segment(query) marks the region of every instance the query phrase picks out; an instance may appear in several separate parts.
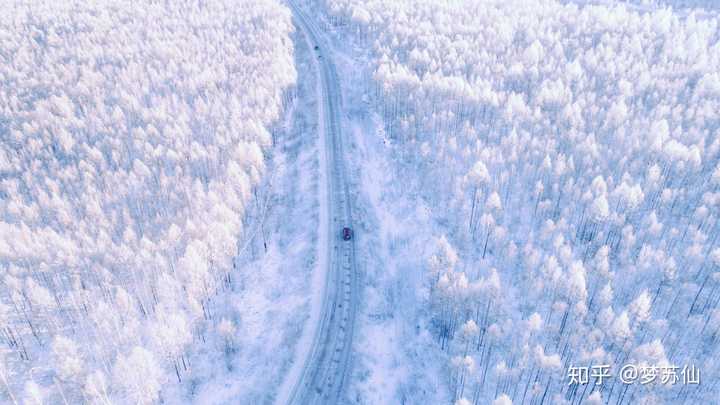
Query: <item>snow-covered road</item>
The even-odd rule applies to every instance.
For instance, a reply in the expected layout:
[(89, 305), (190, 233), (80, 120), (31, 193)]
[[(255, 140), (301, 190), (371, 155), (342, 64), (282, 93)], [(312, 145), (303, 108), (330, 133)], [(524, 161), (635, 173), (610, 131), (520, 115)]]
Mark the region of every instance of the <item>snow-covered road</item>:
[(336, 70), (331, 58), (331, 51), (316, 25), (294, 4), (290, 2), (298, 29), (302, 31), (316, 59), (320, 82), (321, 145), (325, 145), (325, 153), (320, 158), (325, 180), (325, 201), (321, 202), (327, 209), (327, 228), (324, 249), (327, 269), (322, 291), (315, 292), (322, 295), (322, 302), (318, 309), (319, 313), (310, 317), (310, 322), (317, 320), (316, 324), (307, 326), (311, 342), (309, 347), (299, 347), (296, 361), (299, 368), (296, 373), (290, 372), (290, 378), (296, 377), (294, 381), (285, 382), (293, 387), (284, 396), (282, 390), (277, 401), (293, 404), (337, 404), (343, 402), (345, 383), (350, 371), (353, 334), (358, 303), (358, 277), (355, 259), (355, 240), (345, 241), (340, 237), (342, 227), (352, 227), (352, 210), (344, 159), (341, 114), (341, 93)]

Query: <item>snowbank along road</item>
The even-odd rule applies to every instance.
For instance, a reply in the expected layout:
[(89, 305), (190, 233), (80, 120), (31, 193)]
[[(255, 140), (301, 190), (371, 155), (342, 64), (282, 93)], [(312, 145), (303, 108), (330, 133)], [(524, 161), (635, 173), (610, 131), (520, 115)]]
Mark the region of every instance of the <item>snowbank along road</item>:
[(313, 342), (300, 377), (294, 387), (289, 399), (289, 404), (336, 404), (344, 402), (344, 387), (350, 372), (353, 331), (356, 316), (358, 275), (355, 260), (355, 248), (354, 237), (347, 242), (340, 237), (343, 226), (353, 229), (351, 203), (344, 163), (341, 117), (341, 93), (336, 69), (332, 62), (329, 41), (325, 41), (317, 25), (300, 10), (296, 4), (289, 2), (298, 28), (310, 43), (309, 48), (316, 59), (321, 86), (320, 103), (321, 136), (325, 137), (325, 150), (320, 159), (326, 159), (327, 175), (327, 200), (329, 234), (327, 250), (328, 266), (322, 309)]

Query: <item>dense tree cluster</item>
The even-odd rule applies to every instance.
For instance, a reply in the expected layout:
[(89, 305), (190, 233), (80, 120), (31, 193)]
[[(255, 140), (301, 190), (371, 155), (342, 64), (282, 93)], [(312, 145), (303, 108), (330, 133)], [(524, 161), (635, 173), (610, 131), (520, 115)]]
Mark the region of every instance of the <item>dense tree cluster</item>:
[[(549, 0), (477, 1), (374, 1), (324, 0), (330, 19), (370, 49), (373, 84), (369, 89), (387, 132), (399, 145), (400, 161), (408, 163), (408, 182), (437, 209), (435, 215), (448, 229), (428, 263), (428, 303), (440, 349), (447, 351), (451, 390), (457, 403), (656, 403), (663, 400), (715, 401), (718, 385), (619, 384), (618, 369), (627, 363), (699, 367), (706, 383), (720, 377), (718, 354), (720, 323), (720, 36), (717, 15), (677, 15), (667, 8), (641, 12), (621, 6), (581, 6)], [(616, 378), (597, 385), (568, 384), (568, 367), (609, 364)]]
[[(207, 303), (232, 267), (232, 259), (243, 231), (244, 211), (264, 171), (264, 154), (273, 141), (269, 127), (278, 118), (286, 98), (284, 91), (296, 81), (290, 33), (293, 29), (289, 11), (274, 0), (231, 1), (227, 0), (154, 2), (25, 0), (6, 2), (0, 15), (0, 372), (0, 402), (31, 403), (148, 403), (160, 400), (164, 382), (181, 380), (190, 368), (185, 355), (189, 344), (203, 341), (207, 320), (213, 317)], [(231, 348), (234, 325), (221, 326)]]

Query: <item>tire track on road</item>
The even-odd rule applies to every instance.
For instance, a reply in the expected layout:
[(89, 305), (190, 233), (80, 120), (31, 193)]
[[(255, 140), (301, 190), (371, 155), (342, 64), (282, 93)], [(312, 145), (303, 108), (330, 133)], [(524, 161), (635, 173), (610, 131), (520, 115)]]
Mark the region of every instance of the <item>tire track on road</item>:
[(341, 113), (341, 93), (337, 71), (330, 57), (331, 50), (317, 26), (293, 2), (289, 2), (298, 28), (302, 31), (307, 40), (319, 74), (321, 83), (320, 118), (324, 125), (320, 136), (324, 136), (326, 147), (320, 158), (326, 158), (327, 175), (328, 219), (328, 267), (322, 309), (313, 342), (313, 346), (304, 362), (303, 370), (290, 395), (289, 404), (338, 404), (343, 402), (346, 383), (350, 374), (352, 345), (358, 302), (358, 276), (355, 258), (355, 235), (348, 242), (341, 239), (340, 232), (343, 227), (353, 228), (351, 201), (344, 160)]

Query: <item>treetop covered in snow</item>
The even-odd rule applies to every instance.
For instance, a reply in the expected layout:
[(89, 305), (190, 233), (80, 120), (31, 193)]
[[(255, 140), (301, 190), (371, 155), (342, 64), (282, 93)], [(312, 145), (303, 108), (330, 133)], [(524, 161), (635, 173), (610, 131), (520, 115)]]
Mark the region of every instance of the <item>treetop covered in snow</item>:
[(581, 5), (550, 0), (518, 1), (367, 1), (325, 0), (330, 19), (371, 53), (368, 69), (374, 80), (369, 87), (388, 136), (396, 141), (399, 160), (419, 173), (409, 183), (432, 207), (448, 238), (439, 238), (436, 252), (428, 255), (427, 302), (439, 347), (447, 352), (453, 401), (471, 397), (474, 403), (505, 403), (499, 392), (518, 403), (545, 398), (546, 402), (628, 400), (655, 402), (677, 397), (700, 402), (718, 396), (713, 384), (692, 388), (633, 385), (625, 391), (615, 379), (598, 390), (568, 383), (565, 375), (569, 366), (609, 364), (614, 372), (627, 363), (697, 365), (708, 382), (718, 377), (717, 355), (720, 312), (717, 299), (720, 220), (720, 29), (718, 14), (677, 13), (670, 9), (637, 9), (623, 5)]
[(6, 3), (0, 16), (0, 140), (0, 315), (4, 345), (0, 346), (5, 395), (55, 403), (66, 401), (145, 403), (157, 401), (162, 383), (188, 370), (184, 355), (188, 344), (203, 337), (207, 312), (206, 303), (230, 268), (242, 232), (245, 207), (265, 170), (264, 153), (272, 142), (269, 126), (279, 117), (284, 90), (296, 81), (290, 33), (293, 29), (288, 9), (271, 0), (149, 3), (142, 6), (122, 1), (32, 1)]

